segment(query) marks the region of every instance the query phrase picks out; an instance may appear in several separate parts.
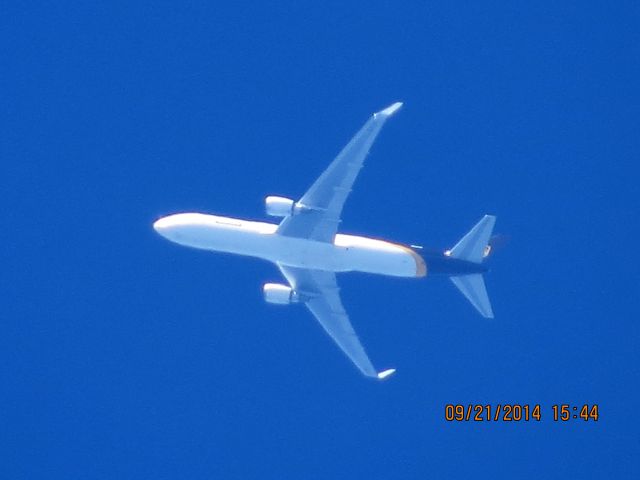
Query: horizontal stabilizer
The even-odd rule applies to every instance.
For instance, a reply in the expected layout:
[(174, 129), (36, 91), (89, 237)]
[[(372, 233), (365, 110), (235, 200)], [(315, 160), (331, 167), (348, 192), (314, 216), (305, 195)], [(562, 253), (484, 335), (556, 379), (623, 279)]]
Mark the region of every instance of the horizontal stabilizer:
[(485, 255), (485, 249), (489, 243), (490, 237), (496, 221), (496, 217), (491, 215), (485, 215), (448, 253), (451, 257), (476, 263), (481, 263)]
[(493, 313), (490, 301), (486, 289), (482, 274), (471, 274), (469, 275), (449, 277), (454, 284), (461, 292), (479, 312), (484, 318), (493, 318)]
[(383, 380), (395, 373), (396, 369), (389, 369), (382, 371), (377, 374), (377, 378), (381, 380)]

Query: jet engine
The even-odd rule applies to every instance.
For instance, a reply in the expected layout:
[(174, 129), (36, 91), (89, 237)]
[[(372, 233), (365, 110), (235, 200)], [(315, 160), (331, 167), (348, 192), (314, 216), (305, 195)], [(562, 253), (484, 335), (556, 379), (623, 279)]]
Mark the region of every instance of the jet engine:
[(265, 199), (265, 206), (267, 215), (271, 216), (280, 217), (285, 217), (293, 214), (295, 206), (293, 200), (288, 198), (276, 196), (267, 196)]
[(280, 284), (267, 283), (263, 287), (264, 300), (269, 303), (284, 305), (297, 302), (298, 300), (298, 295), (293, 289), (287, 286)]

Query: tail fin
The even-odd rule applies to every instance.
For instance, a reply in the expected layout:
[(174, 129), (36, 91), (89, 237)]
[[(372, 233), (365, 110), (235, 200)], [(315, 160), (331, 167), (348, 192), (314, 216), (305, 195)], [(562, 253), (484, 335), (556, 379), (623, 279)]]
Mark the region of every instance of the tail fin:
[[(492, 231), (496, 220), (496, 216), (486, 215), (447, 253), (451, 257), (475, 263), (482, 263), (483, 259), (490, 253), (490, 240)], [(479, 312), (484, 318), (493, 318), (493, 313), (482, 274), (477, 273), (466, 275), (449, 277), (452, 282)]]

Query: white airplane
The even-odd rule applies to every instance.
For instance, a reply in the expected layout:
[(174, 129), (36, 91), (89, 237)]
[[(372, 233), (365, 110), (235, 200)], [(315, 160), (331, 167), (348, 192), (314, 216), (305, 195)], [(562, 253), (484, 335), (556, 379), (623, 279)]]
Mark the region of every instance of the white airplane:
[(153, 224), (155, 230), (170, 241), (189, 247), (261, 258), (276, 263), (289, 285), (267, 283), (263, 287), (264, 301), (275, 304), (303, 303), (342, 350), (365, 376), (382, 380), (394, 373), (395, 369), (376, 371), (358, 338), (342, 305), (335, 273), (355, 271), (400, 277), (424, 277), (427, 273), (448, 275), (456, 286), (484, 317), (493, 316), (482, 275), (488, 269), (482, 263), (490, 250), (490, 237), (496, 217), (487, 215), (449, 251), (421, 255), (409, 246), (371, 238), (337, 233), (343, 207), (372, 144), (387, 119), (401, 107), (403, 103), (397, 102), (373, 115), (308, 190), (299, 201), (277, 196), (268, 196), (265, 200), (267, 215), (284, 218), (279, 225), (198, 213), (180, 213), (161, 218)]

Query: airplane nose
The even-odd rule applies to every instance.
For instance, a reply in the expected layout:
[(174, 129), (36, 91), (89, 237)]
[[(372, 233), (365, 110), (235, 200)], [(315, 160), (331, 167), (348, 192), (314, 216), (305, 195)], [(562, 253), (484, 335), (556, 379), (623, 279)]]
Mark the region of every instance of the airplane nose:
[(159, 235), (172, 242), (189, 246), (191, 235), (189, 231), (190, 227), (188, 222), (189, 217), (184, 214), (175, 214), (163, 217), (157, 220), (153, 224), (153, 228)]
[(169, 226), (170, 222), (170, 221), (167, 216), (159, 219), (153, 223), (153, 227), (155, 231), (161, 234), (166, 231)]
[(162, 228), (162, 224), (161, 220), (162, 219), (158, 220), (153, 223), (153, 227), (156, 232), (159, 232)]

